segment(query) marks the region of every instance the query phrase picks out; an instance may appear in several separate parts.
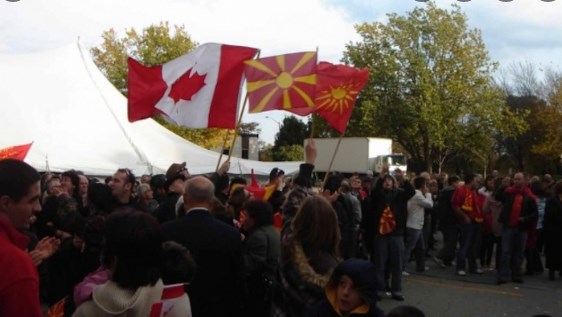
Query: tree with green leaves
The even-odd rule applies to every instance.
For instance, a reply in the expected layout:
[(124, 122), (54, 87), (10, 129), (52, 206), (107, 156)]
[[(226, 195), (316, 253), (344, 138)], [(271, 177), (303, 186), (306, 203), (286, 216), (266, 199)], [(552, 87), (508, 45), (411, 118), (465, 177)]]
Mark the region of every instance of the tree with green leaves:
[(304, 159), (304, 147), (303, 149), (304, 140), (309, 137), (309, 130), (307, 124), (298, 119), (296, 116), (286, 116), (280, 125), (280, 129), (276, 136), (273, 148), (271, 149), (272, 153), (272, 157), (274, 161), (299, 161)]
[[(528, 113), (526, 120), (528, 128), (525, 132), (515, 137), (511, 136), (496, 135), (500, 162), (510, 167), (536, 174), (549, 173), (559, 173), (562, 169), (561, 161), (562, 151), (562, 98), (562, 72), (549, 68), (543, 69), (529, 62), (521, 63), (511, 64), (507, 70), (501, 73), (498, 80), (504, 90), (508, 94), (507, 101), (508, 106), (515, 111)], [(538, 74), (539, 70), (544, 74), (542, 80)]]
[[(162, 22), (157, 25), (152, 25), (139, 32), (133, 28), (126, 30), (124, 37), (119, 37), (114, 28), (103, 32), (102, 37), (103, 41), (101, 45), (90, 49), (95, 63), (112, 84), (127, 97), (127, 60), (129, 56), (148, 66), (161, 65), (190, 51), (197, 47), (198, 43), (191, 39), (184, 27), (174, 25), (172, 29), (167, 22)], [(169, 130), (190, 141), (206, 148), (217, 148), (223, 145), (227, 130), (214, 128), (206, 129), (190, 129), (169, 123), (157, 115), (156, 120)], [(247, 133), (259, 133), (258, 123), (248, 123), (240, 126), (240, 130)], [(231, 130), (227, 140), (232, 140), (234, 131)]]
[(525, 123), (521, 116), (513, 112), (506, 106), (503, 93), (492, 81), (492, 74), (498, 65), (490, 60), (479, 30), (468, 28), (466, 17), (457, 5), (453, 5), (451, 10), (441, 9), (433, 2), (429, 2), (404, 15), (389, 14), (387, 23), (376, 22), (357, 25), (356, 29), (363, 40), (347, 45), (343, 61), (356, 67), (369, 67), (370, 79), (363, 91), (348, 126), (347, 136), (373, 136), (388, 137), (398, 142), (410, 154), (411, 159), (428, 171), (441, 167), (446, 161), (463, 152), (483, 156), (494, 148), (487, 142), (482, 142), (498, 131), (508, 135), (515, 135), (525, 129)]

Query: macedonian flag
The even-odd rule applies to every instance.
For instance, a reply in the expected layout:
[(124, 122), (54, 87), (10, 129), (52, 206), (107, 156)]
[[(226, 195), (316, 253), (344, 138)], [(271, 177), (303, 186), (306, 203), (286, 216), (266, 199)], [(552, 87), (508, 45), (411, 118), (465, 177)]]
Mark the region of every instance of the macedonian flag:
[(12, 146), (1, 149), (0, 150), (0, 159), (16, 159), (22, 161), (25, 159), (29, 150), (32, 145), (32, 143), (28, 143), (30, 144), (18, 145)]
[(249, 111), (254, 113), (271, 110), (285, 110), (290, 111), (303, 108), (310, 109), (314, 109), (314, 96), (316, 81), (316, 68), (317, 56), (316, 52), (301, 52), (289, 54), (281, 55), (246, 61), (245, 75), (247, 80), (247, 90), (249, 101)]
[(387, 205), (383, 211), (383, 213), (381, 216), (379, 223), (379, 232), (381, 235), (385, 235), (390, 233), (394, 231), (397, 225), (396, 220), (389, 206)]
[(342, 133), (345, 131), (358, 95), (361, 90), (368, 81), (369, 73), (368, 69), (359, 69), (343, 65), (335, 65), (325, 62), (320, 62), (317, 66), (317, 81), (315, 102), (316, 106), (315, 112), (322, 116), (332, 127)]

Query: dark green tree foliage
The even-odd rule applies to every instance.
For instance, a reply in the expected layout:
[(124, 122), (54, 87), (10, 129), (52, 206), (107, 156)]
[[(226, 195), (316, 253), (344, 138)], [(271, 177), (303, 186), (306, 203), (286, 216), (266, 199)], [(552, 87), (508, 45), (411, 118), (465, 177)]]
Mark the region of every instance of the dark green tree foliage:
[(534, 96), (526, 96), (522, 97), (514, 96), (509, 96), (507, 99), (508, 106), (516, 111), (529, 113), (526, 119), (529, 126), (527, 130), (522, 134), (515, 137), (508, 137), (498, 136), (498, 152), (503, 163), (514, 170), (529, 172), (535, 174), (540, 174), (555, 171), (560, 159), (562, 144), (560, 143), (562, 122), (560, 113), (552, 106), (548, 105), (546, 101)]
[(303, 160), (304, 154), (303, 145), (305, 139), (309, 137), (309, 130), (307, 124), (303, 122), (294, 116), (286, 116), (284, 119), (280, 127), (278, 134), (276, 135), (274, 145), (272, 149), (272, 157), (274, 161), (294, 161)]

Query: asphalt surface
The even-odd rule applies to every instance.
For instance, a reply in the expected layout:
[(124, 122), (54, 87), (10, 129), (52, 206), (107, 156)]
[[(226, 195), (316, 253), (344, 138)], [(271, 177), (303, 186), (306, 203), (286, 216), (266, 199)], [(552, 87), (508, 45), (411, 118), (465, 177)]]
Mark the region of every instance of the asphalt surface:
[[(496, 286), (496, 271), (487, 271), (482, 274), (469, 274), (463, 277), (456, 275), (454, 267), (442, 268), (435, 263), (431, 258), (426, 258), (426, 266), (430, 267), (425, 273), (414, 273), (403, 277), (403, 294), (406, 300), (401, 302), (388, 298), (383, 298), (378, 304), (380, 308), (387, 312), (399, 305), (410, 305), (420, 308), (428, 316), (461, 317), (465, 316), (492, 317), (514, 316), (519, 317), (529, 317), (543, 314), (562, 317), (562, 279), (557, 275), (555, 281), (549, 281), (546, 272), (524, 277), (524, 284), (508, 283)], [(407, 272), (415, 272), (415, 262), (410, 262), (407, 268)]]

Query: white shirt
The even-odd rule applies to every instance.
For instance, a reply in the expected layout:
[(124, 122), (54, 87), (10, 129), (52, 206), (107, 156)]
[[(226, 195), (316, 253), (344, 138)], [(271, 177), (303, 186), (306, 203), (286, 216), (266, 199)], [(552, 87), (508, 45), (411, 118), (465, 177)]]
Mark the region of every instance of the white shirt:
[(408, 213), (407, 221), (406, 225), (408, 228), (420, 230), (423, 228), (424, 221), (425, 209), (433, 208), (433, 202), (432, 197), (430, 192), (428, 192), (424, 195), (420, 190), (415, 190), (415, 195), (409, 200), (407, 205)]

